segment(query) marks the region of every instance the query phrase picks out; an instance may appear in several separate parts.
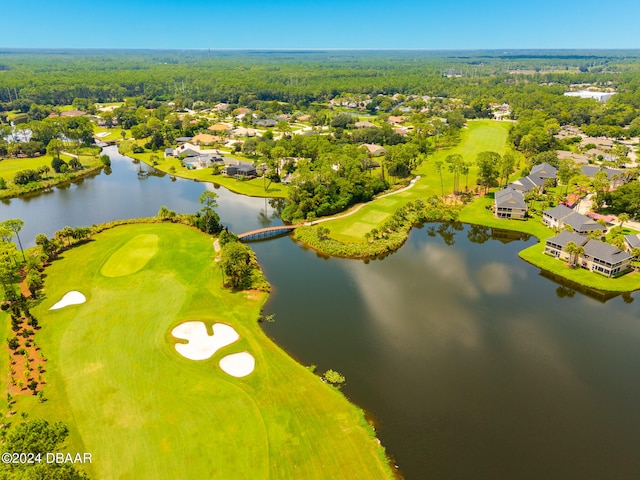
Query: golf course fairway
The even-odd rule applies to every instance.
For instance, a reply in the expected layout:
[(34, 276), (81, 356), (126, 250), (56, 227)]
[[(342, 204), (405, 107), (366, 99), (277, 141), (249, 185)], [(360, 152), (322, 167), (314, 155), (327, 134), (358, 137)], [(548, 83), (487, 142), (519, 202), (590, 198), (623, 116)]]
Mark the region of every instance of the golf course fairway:
[[(348, 402), (340, 393), (288, 356), (265, 335), (256, 320), (268, 294), (256, 291), (236, 292), (221, 287), (221, 272), (213, 259), (212, 238), (192, 228), (174, 224), (133, 224), (106, 230), (87, 243), (68, 251), (46, 268), (45, 299), (33, 310), (43, 327), (35, 337), (47, 359), (46, 402), (40, 404), (30, 397), (19, 399), (21, 407), (29, 411), (29, 417), (64, 421), (71, 431), (67, 451), (92, 453), (93, 464), (82, 466), (93, 479), (385, 479), (394, 478), (383, 451), (360, 410)], [(175, 327), (187, 321), (205, 322), (210, 336), (213, 323), (229, 324), (238, 334), (238, 339), (204, 360), (191, 360), (177, 353), (175, 343), (186, 342), (170, 335)], [(241, 379), (224, 372), (219, 363), (224, 357), (246, 352), (255, 359), (255, 369)], [(71, 290), (86, 295), (86, 302), (50, 311), (50, 307)]]

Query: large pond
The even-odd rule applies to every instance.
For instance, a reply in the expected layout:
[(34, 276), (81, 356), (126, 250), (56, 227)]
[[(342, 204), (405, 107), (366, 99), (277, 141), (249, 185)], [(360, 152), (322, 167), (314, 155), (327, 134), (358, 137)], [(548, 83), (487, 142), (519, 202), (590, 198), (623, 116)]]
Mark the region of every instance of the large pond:
[[(540, 271), (521, 261), (516, 253), (534, 240), (466, 225), (432, 224), (413, 231), (404, 248), (382, 260), (364, 261), (324, 258), (285, 237), (252, 244), (274, 290), (264, 312), (276, 314), (276, 322), (263, 325), (268, 334), (303, 364), (317, 364), (319, 372), (332, 368), (346, 375), (345, 394), (369, 413), (381, 439), (407, 479), (567, 479), (640, 478), (640, 307), (636, 294), (614, 297), (579, 291), (540, 275)], [(14, 200), (0, 205), (0, 218), (24, 218), (23, 238), (31, 241), (37, 232), (51, 234), (64, 225), (86, 225), (119, 218), (155, 215), (161, 205), (183, 212), (195, 212), (205, 184), (146, 175), (138, 177), (139, 166), (111, 151), (114, 171), (26, 200)], [(272, 206), (264, 200), (237, 196), (220, 187), (220, 212), (223, 222), (238, 232), (279, 221)]]
[(225, 225), (237, 233), (273, 224), (283, 224), (275, 215), (277, 211), (268, 200), (237, 195), (224, 188), (211, 184), (173, 178), (142, 163), (134, 163), (131, 158), (120, 155), (115, 146), (103, 150), (112, 159), (112, 167), (109, 175), (103, 172), (33, 196), (7, 200), (0, 202), (0, 220), (11, 218), (21, 218), (26, 222), (20, 235), (32, 244), (38, 232), (49, 236), (66, 226), (84, 226), (120, 219), (155, 216), (162, 205), (181, 213), (194, 213), (201, 208), (198, 198), (206, 188), (218, 193), (218, 211)]

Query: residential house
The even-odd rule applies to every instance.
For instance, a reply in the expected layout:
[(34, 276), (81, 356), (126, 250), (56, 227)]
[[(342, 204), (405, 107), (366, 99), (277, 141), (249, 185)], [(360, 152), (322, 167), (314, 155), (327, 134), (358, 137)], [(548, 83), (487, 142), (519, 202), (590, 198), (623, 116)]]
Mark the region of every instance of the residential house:
[(589, 158), (586, 155), (574, 153), (569, 151), (561, 150), (556, 151), (559, 160), (570, 159), (577, 163), (582, 164), (586, 164), (589, 162)]
[(216, 132), (220, 132), (231, 131), (233, 127), (229, 125), (220, 123), (214, 125), (212, 125), (207, 128), (208, 130)]
[(368, 121), (364, 120), (366, 121), (359, 121), (354, 123), (355, 128), (362, 128), (375, 127), (375, 124), (371, 123), (373, 122)]
[(633, 235), (625, 235), (624, 238), (626, 247), (629, 252), (633, 251), (636, 248), (640, 248), (640, 234), (635, 234)]
[(222, 174), (229, 176), (251, 178), (257, 175), (256, 169), (254, 164), (247, 162), (243, 162), (235, 161), (234, 163), (226, 164), (222, 170)]
[(557, 177), (557, 169), (550, 165), (546, 163), (539, 164), (532, 167), (530, 174), (533, 178), (533, 176), (541, 178), (546, 181), (549, 180), (553, 180), (554, 185)]
[(389, 116), (387, 122), (393, 125), (396, 125), (404, 123), (407, 120), (406, 117), (402, 116)]
[(380, 156), (385, 154), (385, 150), (382, 146), (374, 144), (363, 144), (359, 147), (362, 148), (366, 148), (368, 152), (369, 156)]
[(506, 187), (505, 189), (495, 192), (494, 207), (494, 215), (499, 218), (522, 219), (526, 217), (527, 208), (523, 194), (519, 191), (510, 187)]
[(602, 274), (608, 277), (624, 272), (630, 268), (630, 264), (632, 257), (629, 253), (623, 251), (612, 245), (596, 240), (590, 240), (573, 232), (562, 231), (556, 236), (546, 240), (545, 249), (545, 253), (549, 254), (558, 259), (569, 260), (572, 254), (566, 251), (567, 245), (572, 241), (576, 246), (583, 247), (584, 253), (577, 256), (575, 260), (578, 265), (590, 271), (594, 271)]
[(573, 210), (562, 204), (550, 209), (543, 211), (542, 221), (549, 227), (554, 228), (561, 229), (568, 225), (572, 228), (574, 232), (580, 235), (587, 235), (591, 232), (599, 230), (604, 232), (607, 229), (594, 220)]
[(224, 164), (224, 158), (217, 153), (213, 152), (208, 153), (203, 153), (197, 156), (188, 157), (184, 162), (186, 167), (190, 169), (199, 169), (211, 167), (215, 164), (222, 165)]
[(630, 264), (633, 257), (628, 253), (610, 244), (595, 240), (589, 240), (584, 247), (585, 253), (582, 259), (582, 267), (592, 271), (596, 271), (609, 277), (630, 269)]
[(253, 122), (258, 126), (264, 128), (271, 128), (276, 126), (278, 122), (276, 120), (272, 119), (260, 119)]
[(596, 173), (601, 172), (606, 173), (608, 179), (613, 189), (625, 183), (625, 176), (623, 170), (607, 167), (602, 167), (594, 165), (582, 165), (582, 174), (583, 174), (590, 178), (594, 178)]
[(197, 145), (210, 145), (214, 143), (218, 140), (219, 137), (209, 134), (200, 133), (200, 134), (195, 135), (192, 140), (193, 143)]
[(565, 231), (563, 230), (556, 236), (546, 240), (544, 253), (548, 254), (555, 257), (564, 260), (569, 260), (570, 254), (566, 251), (566, 247), (571, 241), (578, 247), (584, 246), (587, 243), (589, 239), (574, 232)]
[(194, 157), (199, 155), (203, 152), (200, 147), (192, 143), (186, 142), (179, 146), (173, 150), (173, 157)]
[(508, 185), (508, 187), (512, 188), (519, 191), (523, 193), (527, 193), (531, 191), (537, 191), (541, 192), (544, 186), (546, 181), (540, 177), (532, 175), (518, 179)]

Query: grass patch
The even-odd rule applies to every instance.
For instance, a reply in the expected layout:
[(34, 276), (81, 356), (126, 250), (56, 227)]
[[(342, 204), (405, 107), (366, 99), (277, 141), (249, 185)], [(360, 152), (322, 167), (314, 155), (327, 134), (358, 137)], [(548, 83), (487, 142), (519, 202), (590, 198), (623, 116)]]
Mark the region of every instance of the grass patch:
[[(354, 215), (323, 224), (330, 229), (332, 238), (342, 241), (349, 241), (347, 231), (351, 223), (364, 221), (370, 210), (376, 210), (386, 212), (390, 216), (401, 205), (418, 198), (424, 199), (433, 195), (441, 195), (440, 177), (435, 168), (435, 162), (439, 160), (444, 161), (448, 155), (461, 153), (467, 161), (473, 161), (478, 153), (488, 150), (503, 152), (505, 148), (509, 124), (493, 121), (472, 121), (462, 133), (462, 140), (459, 145), (450, 149), (439, 151), (423, 162), (415, 172), (422, 176), (411, 189), (394, 196), (377, 199), (364, 206)], [(443, 181), (445, 194), (451, 193), (453, 189), (453, 175), (443, 168)], [(471, 181), (475, 180), (476, 170), (475, 165), (468, 176)], [(385, 220), (381, 220), (371, 227), (379, 227)], [(464, 179), (460, 179), (463, 185)]]
[(159, 249), (157, 235), (148, 234), (146, 235), (139, 235), (133, 238), (113, 254), (109, 258), (102, 268), (101, 273), (107, 277), (118, 277), (132, 274), (143, 268), (150, 259), (158, 253)]
[[(448, 155), (461, 153), (465, 160), (474, 162), (478, 153), (488, 150), (504, 153), (505, 149), (508, 131), (510, 123), (484, 120), (468, 122), (468, 127), (462, 131), (462, 139), (459, 145), (450, 149), (440, 150), (425, 160), (416, 171), (421, 177), (411, 189), (393, 196), (376, 199), (364, 206), (353, 215), (323, 223), (331, 232), (331, 237), (341, 242), (349, 242), (354, 240), (353, 236), (349, 233), (352, 223), (367, 223), (369, 215), (372, 211), (385, 213), (391, 217), (397, 208), (409, 202), (419, 198), (423, 200), (433, 195), (441, 196), (440, 177), (436, 170), (435, 162), (439, 160), (444, 161)], [(444, 167), (443, 172), (443, 181), (445, 194), (450, 194), (453, 190), (453, 175)], [(470, 169), (469, 180), (471, 184), (475, 184), (477, 169), (475, 165)], [(370, 228), (378, 228), (387, 220), (381, 216)], [(461, 178), (460, 183), (464, 187), (465, 178)], [(363, 235), (358, 241), (364, 241)]]
[[(147, 152), (139, 154), (129, 152), (125, 155), (139, 160), (157, 169), (178, 177), (219, 184), (232, 191), (244, 195), (256, 197), (268, 197), (287, 198), (289, 186), (283, 184), (266, 181), (261, 178), (257, 178), (249, 180), (238, 180), (238, 179), (221, 175), (214, 175), (212, 169), (208, 168), (204, 169), (190, 170), (182, 166), (179, 159), (171, 157), (164, 158), (162, 152)], [(155, 163), (151, 158), (154, 155), (158, 157)]]
[[(40, 182), (32, 182), (26, 185), (15, 185), (14, 180), (15, 174), (20, 171), (29, 170), (38, 170), (40, 167), (47, 166), (51, 168), (52, 156), (47, 154), (39, 157), (29, 158), (8, 158), (0, 161), (0, 177), (4, 178), (8, 188), (0, 191), (0, 198), (9, 198), (53, 187), (71, 180), (94, 173), (100, 170), (103, 166), (98, 156), (87, 154), (79, 154), (79, 160), (84, 168), (76, 171), (70, 171), (58, 174), (51, 169), (46, 176)], [(62, 154), (60, 158), (68, 162), (73, 157)]]
[(628, 292), (640, 289), (640, 273), (632, 272), (617, 278), (611, 278), (580, 268), (569, 268), (566, 263), (544, 254), (545, 242), (548, 238), (555, 236), (556, 232), (546, 227), (538, 216), (524, 220), (497, 219), (488, 208), (494, 202), (490, 195), (476, 200), (465, 207), (458, 216), (458, 220), (465, 223), (475, 224), (499, 229), (510, 230), (531, 234), (538, 239), (539, 243), (529, 247), (520, 252), (519, 256), (526, 261), (537, 267), (581, 285), (603, 291), (620, 292)]
[[(194, 229), (176, 224), (135, 224), (113, 228), (96, 235), (93, 241), (67, 251), (46, 270), (45, 299), (33, 310), (43, 326), (36, 338), (47, 358), (47, 402), (39, 404), (30, 397), (20, 398), (16, 409), (29, 412), (30, 416), (64, 421), (71, 428), (69, 451), (92, 452), (94, 461), (87, 471), (94, 478), (324, 478), (341, 479), (364, 478), (393, 478), (383, 452), (360, 410), (349, 403), (342, 394), (290, 358), (264, 334), (256, 320), (268, 295), (260, 291), (236, 292), (221, 287), (221, 271), (212, 258), (214, 254), (211, 238)], [(193, 362), (176, 353), (170, 331), (177, 325), (188, 320), (229, 323), (239, 334), (240, 340), (216, 353), (210, 360)], [(116, 252), (124, 262), (152, 236), (157, 236), (158, 253), (141, 268), (125, 277), (107, 278), (100, 271)], [(228, 376), (217, 365), (225, 355), (247, 351), (256, 359), (256, 371), (241, 380)], [(52, 312), (47, 309), (71, 289), (85, 293), (88, 302)]]

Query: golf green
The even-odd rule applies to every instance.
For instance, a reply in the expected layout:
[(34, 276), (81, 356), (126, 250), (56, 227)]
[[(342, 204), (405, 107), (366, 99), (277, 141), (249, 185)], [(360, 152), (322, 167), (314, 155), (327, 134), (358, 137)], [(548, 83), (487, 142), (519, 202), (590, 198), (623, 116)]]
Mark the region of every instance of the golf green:
[(129, 241), (109, 258), (102, 268), (101, 272), (104, 276), (111, 277), (116, 277), (128, 275), (136, 272), (143, 268), (146, 264), (158, 251), (158, 239), (157, 235), (138, 235)]
[[(337, 391), (291, 358), (265, 336), (256, 319), (267, 296), (264, 292), (234, 292), (221, 287), (221, 272), (214, 260), (211, 238), (194, 229), (175, 224), (135, 224), (104, 231), (87, 244), (70, 250), (46, 269), (45, 300), (34, 310), (44, 327), (38, 333), (38, 344), (47, 356), (46, 389), (47, 402), (39, 404), (27, 398), (21, 401), (23, 408), (29, 408), (30, 417), (64, 421), (71, 429), (69, 452), (91, 452), (94, 464), (85, 467), (92, 478), (219, 479), (358, 479), (393, 478), (384, 453), (360, 411)], [(238, 334), (240, 339), (218, 350), (210, 359), (195, 362), (177, 353), (171, 331), (186, 321), (229, 324)], [(255, 370), (240, 379), (230, 376), (219, 365), (221, 358), (247, 351), (255, 360)], [(86, 303), (51, 311), (47, 309), (70, 290), (78, 290), (88, 297)]]

